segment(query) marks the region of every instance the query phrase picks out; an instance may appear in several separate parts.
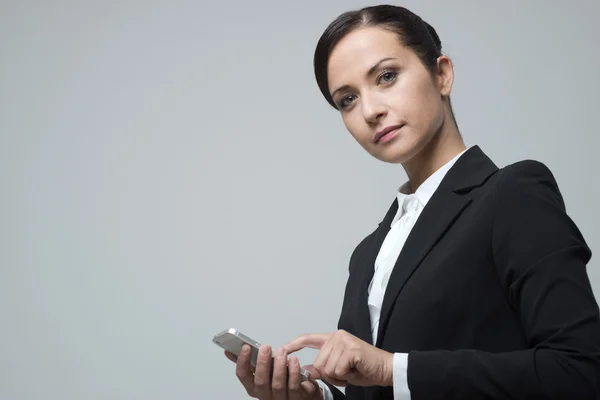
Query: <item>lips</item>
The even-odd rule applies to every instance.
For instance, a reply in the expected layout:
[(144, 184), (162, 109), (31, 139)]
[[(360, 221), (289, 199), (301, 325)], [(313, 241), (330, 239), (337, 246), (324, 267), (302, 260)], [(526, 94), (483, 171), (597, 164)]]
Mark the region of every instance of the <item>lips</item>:
[(389, 133), (402, 127), (403, 126), (401, 123), (400, 125), (390, 126), (387, 127), (377, 132), (374, 137), (374, 143), (378, 143), (382, 137)]

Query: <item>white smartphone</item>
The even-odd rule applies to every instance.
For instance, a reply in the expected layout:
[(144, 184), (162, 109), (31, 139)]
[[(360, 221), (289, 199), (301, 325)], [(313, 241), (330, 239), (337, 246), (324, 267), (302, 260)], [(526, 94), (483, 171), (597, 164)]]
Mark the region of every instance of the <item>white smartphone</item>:
[[(251, 349), (251, 365), (255, 368), (260, 344), (257, 342), (235, 329), (231, 328), (215, 335), (212, 340), (217, 345), (235, 355), (238, 356), (243, 345), (246, 344), (250, 345)], [(302, 368), (300, 370), (301, 380), (304, 381), (310, 379), (310, 372)], [(273, 370), (273, 362), (271, 362), (271, 375)]]

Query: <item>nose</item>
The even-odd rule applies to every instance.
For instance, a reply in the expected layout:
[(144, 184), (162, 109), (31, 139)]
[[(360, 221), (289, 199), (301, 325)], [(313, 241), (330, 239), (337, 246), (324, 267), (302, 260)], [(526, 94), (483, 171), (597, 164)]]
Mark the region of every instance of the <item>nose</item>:
[(363, 96), (362, 103), (362, 109), (364, 118), (367, 123), (371, 124), (375, 124), (379, 122), (382, 118), (386, 116), (387, 110), (385, 106), (382, 102), (377, 100), (374, 96)]

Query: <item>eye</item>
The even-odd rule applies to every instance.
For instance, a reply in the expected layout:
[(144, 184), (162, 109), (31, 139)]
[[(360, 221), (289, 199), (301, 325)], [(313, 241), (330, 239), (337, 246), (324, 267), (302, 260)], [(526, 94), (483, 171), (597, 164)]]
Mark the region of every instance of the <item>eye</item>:
[(379, 84), (383, 82), (384, 83), (390, 83), (394, 81), (397, 76), (397, 72), (393, 71), (384, 71), (378, 78), (377, 83)]
[(346, 108), (351, 105), (351, 103), (354, 99), (357, 96), (353, 95), (345, 95), (339, 102), (339, 103), (338, 107), (342, 109)]

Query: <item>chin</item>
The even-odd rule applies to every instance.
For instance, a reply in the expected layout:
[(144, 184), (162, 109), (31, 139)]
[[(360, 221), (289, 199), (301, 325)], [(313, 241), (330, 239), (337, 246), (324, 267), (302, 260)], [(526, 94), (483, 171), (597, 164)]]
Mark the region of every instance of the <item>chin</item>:
[(402, 141), (395, 141), (376, 149), (378, 151), (370, 153), (376, 158), (381, 161), (392, 164), (403, 164), (407, 162), (419, 153), (420, 147), (413, 144), (402, 143)]

